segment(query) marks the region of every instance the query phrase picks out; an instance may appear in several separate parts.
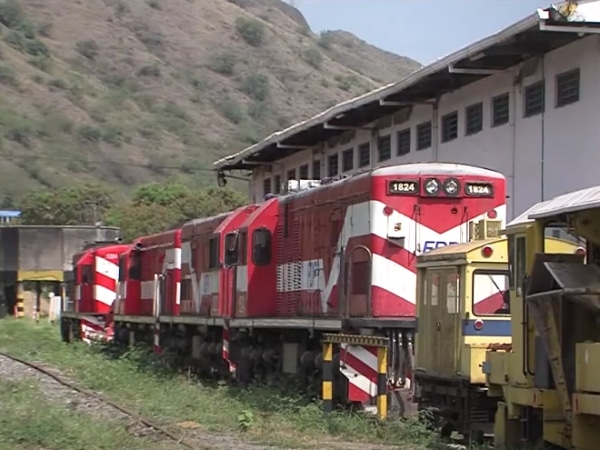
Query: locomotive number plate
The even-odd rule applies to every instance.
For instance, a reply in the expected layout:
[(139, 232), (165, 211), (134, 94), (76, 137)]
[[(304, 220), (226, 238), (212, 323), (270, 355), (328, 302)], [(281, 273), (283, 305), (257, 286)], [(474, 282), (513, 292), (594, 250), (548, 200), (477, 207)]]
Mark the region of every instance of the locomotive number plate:
[(489, 197), (493, 196), (493, 188), (491, 184), (485, 183), (467, 183), (465, 186), (465, 193), (467, 196), (484, 197)]
[(418, 181), (408, 180), (392, 180), (388, 182), (388, 195), (419, 195), (419, 185)]

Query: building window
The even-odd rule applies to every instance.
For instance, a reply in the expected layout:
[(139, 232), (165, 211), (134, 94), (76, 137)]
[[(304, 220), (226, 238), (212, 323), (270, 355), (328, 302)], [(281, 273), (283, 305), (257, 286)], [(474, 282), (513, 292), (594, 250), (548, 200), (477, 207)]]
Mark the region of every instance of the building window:
[(339, 160), (337, 152), (336, 154), (330, 155), (328, 158), (328, 177), (333, 177), (337, 175), (339, 171)]
[(426, 149), (432, 146), (432, 122), (428, 121), (417, 125), (416, 129), (417, 137), (417, 142), (416, 149), (417, 151)]
[(296, 178), (296, 169), (291, 169), (287, 171), (287, 180), (295, 180)]
[(492, 98), (492, 127), (500, 126), (508, 123), (510, 116), (510, 98), (508, 93), (506, 93)]
[(266, 195), (271, 193), (272, 187), (271, 183), (271, 179), (270, 177), (263, 180), (263, 195), (267, 196)]
[(378, 140), (378, 161), (381, 162), (391, 159), (391, 137), (389, 134), (388, 136), (380, 137)]
[(481, 102), (468, 106), (465, 111), (465, 135), (472, 135), (482, 131), (483, 125), (483, 104), (484, 103)]
[(441, 142), (447, 142), (452, 141), (458, 137), (458, 114), (456, 111), (451, 113), (444, 115), (441, 120), (442, 132), (442, 137)]
[(320, 160), (317, 160), (312, 162), (312, 179), (316, 180), (320, 180), (321, 178), (321, 164)]
[(279, 175), (275, 175), (274, 180), (274, 193), (276, 194), (280, 194), (281, 192), (282, 183), (281, 182), (281, 176)]
[(404, 155), (410, 153), (411, 147), (411, 129), (407, 127), (407, 129), (397, 132), (397, 156)]
[(344, 151), (343, 150), (342, 157), (342, 172), (346, 172), (350, 171), (354, 169), (354, 149), (352, 148)]
[(303, 164), (305, 165), (300, 166), (299, 171), (299, 179), (304, 180), (308, 179), (309, 177), (309, 168), (308, 164)]
[(371, 143), (367, 142), (362, 144), (358, 147), (358, 167), (361, 168), (370, 166), (370, 161), (371, 157), (370, 152), (370, 144)]
[(574, 69), (556, 76), (556, 108), (561, 107), (579, 101), (580, 95), (580, 69)]
[(530, 117), (544, 112), (545, 104), (545, 90), (544, 81), (542, 80), (525, 87), (524, 92), (524, 117)]

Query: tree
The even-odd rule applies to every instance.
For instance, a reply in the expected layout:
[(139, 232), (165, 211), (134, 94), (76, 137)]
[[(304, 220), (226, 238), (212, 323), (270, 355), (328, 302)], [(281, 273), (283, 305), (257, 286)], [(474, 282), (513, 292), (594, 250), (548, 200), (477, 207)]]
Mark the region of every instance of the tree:
[(146, 203), (135, 205), (129, 203), (125, 203), (114, 208), (110, 211), (107, 217), (107, 224), (121, 228), (121, 235), (126, 243), (138, 237), (156, 233), (170, 229), (175, 224), (181, 220), (181, 216), (172, 208), (155, 203)]
[(28, 225), (93, 225), (104, 218), (108, 209), (115, 205), (114, 197), (108, 189), (98, 184), (89, 183), (81, 185), (63, 188), (53, 191), (34, 191), (26, 195), (20, 205), (22, 223)]

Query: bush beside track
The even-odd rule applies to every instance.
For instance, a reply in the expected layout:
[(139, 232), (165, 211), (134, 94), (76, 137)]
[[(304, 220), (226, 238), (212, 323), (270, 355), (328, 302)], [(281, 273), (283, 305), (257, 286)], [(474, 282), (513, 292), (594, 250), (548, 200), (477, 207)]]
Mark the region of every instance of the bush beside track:
[[(60, 341), (58, 329), (45, 323), (36, 324), (27, 320), (0, 320), (0, 350), (28, 361), (47, 364), (59, 370), (65, 376), (77, 381), (85, 388), (97, 391), (121, 406), (134, 411), (175, 432), (184, 431), (177, 424), (188, 423), (206, 432), (238, 435), (241, 439), (289, 448), (348, 448), (357, 444), (364, 450), (380, 448), (401, 448), (407, 450), (420, 450), (440, 448), (434, 436), (414, 421), (391, 421), (383, 425), (363, 416), (337, 413), (324, 417), (318, 403), (310, 403), (295, 397), (282, 394), (271, 388), (240, 389), (224, 385), (202, 384), (185, 376), (168, 372), (159, 365), (153, 356), (139, 349), (118, 355), (101, 347), (91, 348), (81, 343), (66, 345)], [(30, 443), (45, 448), (69, 449), (65, 446), (57, 447), (38, 440)], [(16, 396), (24, 395), (22, 385), (14, 385)], [(109, 442), (104, 447), (97, 439), (95, 448), (113, 448)], [(1, 430), (16, 424), (3, 424), (0, 418)], [(0, 431), (0, 447), (2, 443), (2, 435), (6, 431)], [(87, 418), (82, 417), (82, 427)], [(7, 395), (6, 388), (0, 394)], [(106, 438), (115, 439), (109, 433)]]

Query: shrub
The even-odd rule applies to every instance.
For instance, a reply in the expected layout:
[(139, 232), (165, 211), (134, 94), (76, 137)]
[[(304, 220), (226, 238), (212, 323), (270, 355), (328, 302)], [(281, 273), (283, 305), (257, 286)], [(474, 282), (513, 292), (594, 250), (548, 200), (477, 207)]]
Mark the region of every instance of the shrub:
[(4, 40), (8, 45), (17, 50), (23, 52), (25, 49), (26, 43), (26, 39), (24, 35), (19, 31), (15, 30), (12, 30), (4, 35)]
[(125, 140), (125, 136), (123, 130), (119, 127), (115, 125), (109, 125), (103, 130), (102, 137), (103, 141), (116, 147), (120, 147)]
[(18, 0), (6, 0), (0, 4), (0, 23), (9, 28), (14, 28), (20, 24), (24, 21), (26, 17), (24, 12), (19, 3)]
[(351, 74), (352, 75), (341, 76), (343, 75), (336, 75), (335, 79), (337, 83), (337, 87), (345, 91), (350, 91), (352, 87), (358, 83), (358, 80), (355, 75)]
[(136, 36), (148, 49), (152, 50), (157, 48), (161, 46), (163, 42), (163, 38), (162, 34), (158, 33), (146, 28), (135, 31)]
[(58, 79), (53, 79), (48, 82), (48, 84), (51, 88), (51, 90), (53, 90), (52, 88), (63, 90), (69, 89), (68, 88), (68, 84), (65, 80), (56, 78)]
[(160, 77), (161, 75), (160, 67), (156, 65), (152, 64), (154, 65), (147, 65), (140, 68), (138, 72), (137, 71), (138, 76), (149, 77)]
[(251, 74), (246, 76), (242, 84), (242, 91), (255, 100), (259, 101), (263, 101), (267, 99), (269, 95), (270, 91), (269, 80), (265, 75), (261, 74)]
[(36, 39), (26, 40), (25, 47), (25, 52), (33, 56), (44, 56), (49, 57), (49, 50), (46, 45), (42, 42)]
[(236, 61), (235, 56), (229, 53), (223, 53), (218, 55), (214, 55), (211, 59), (209, 66), (210, 69), (215, 72), (224, 75), (232, 75), (234, 72)]
[(259, 20), (242, 17), (237, 17), (235, 24), (235, 28), (238, 35), (249, 45), (257, 48), (263, 44), (265, 35), (265, 27)]
[(154, 9), (161, 10), (161, 5), (159, 0), (147, 0), (147, 2), (148, 6)]
[(0, 84), (11, 86), (17, 86), (17, 81), (14, 72), (12, 68), (4, 64), (0, 63)]
[(80, 128), (78, 133), (81, 140), (94, 143), (100, 141), (102, 138), (103, 134), (101, 129), (95, 126), (89, 125), (85, 125)]
[(323, 61), (323, 57), (321, 53), (318, 49), (314, 47), (310, 47), (303, 52), (303, 58), (305, 62), (316, 69), (320, 69)]
[(332, 36), (329, 31), (322, 31), (319, 36), (318, 45), (325, 49), (330, 50), (333, 44), (333, 40)]
[(48, 22), (44, 22), (37, 27), (37, 32), (41, 35), (45, 37), (50, 37), (52, 28), (52, 23)]
[(218, 104), (219, 111), (224, 117), (234, 124), (238, 124), (242, 121), (244, 117), (241, 106), (234, 100), (230, 98), (224, 98), (223, 101)]
[(97, 43), (93, 40), (83, 40), (85, 41), (80, 41), (76, 43), (76, 51), (80, 54), (86, 58), (91, 60), (95, 59), (99, 52), (99, 47)]
[(50, 57), (43, 55), (39, 56), (37, 56), (28, 60), (29, 64), (45, 72), (50, 72), (52, 68), (52, 60)]

